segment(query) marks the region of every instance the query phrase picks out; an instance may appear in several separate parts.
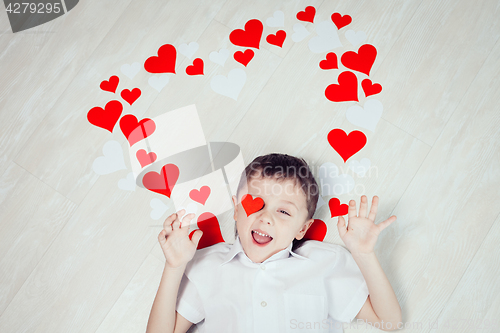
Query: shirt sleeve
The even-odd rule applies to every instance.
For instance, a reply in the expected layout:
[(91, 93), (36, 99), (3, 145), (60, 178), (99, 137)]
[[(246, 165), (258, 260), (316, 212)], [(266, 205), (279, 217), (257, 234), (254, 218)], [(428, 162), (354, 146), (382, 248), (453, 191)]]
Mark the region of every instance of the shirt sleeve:
[(365, 280), (360, 270), (349, 251), (340, 245), (337, 245), (334, 262), (327, 271), (325, 283), (327, 294), (329, 307), (328, 312), (332, 318), (340, 322), (351, 322), (359, 312), (364, 304), (369, 294), (368, 288)]
[(205, 314), (202, 301), (195, 285), (184, 273), (180, 283), (177, 299), (176, 306), (176, 311), (186, 319), (194, 324), (196, 324), (205, 318)]

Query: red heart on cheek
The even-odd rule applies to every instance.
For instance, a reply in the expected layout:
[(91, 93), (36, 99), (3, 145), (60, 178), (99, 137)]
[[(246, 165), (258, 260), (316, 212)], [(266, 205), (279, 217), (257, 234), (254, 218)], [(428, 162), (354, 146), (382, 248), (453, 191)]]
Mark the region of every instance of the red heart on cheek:
[(241, 203), (247, 215), (248, 216), (260, 210), (264, 207), (264, 202), (262, 198), (258, 197), (254, 199), (251, 195), (247, 194), (245, 194), (242, 199)]
[(315, 219), (313, 223), (307, 231), (305, 235), (304, 234), (304, 239), (323, 241), (325, 236), (327, 232), (327, 227), (325, 223), (321, 220), (319, 219)]
[[(199, 216), (197, 221), (198, 227), (203, 233), (203, 234), (198, 244), (197, 249), (200, 249), (211, 246), (218, 243), (224, 242), (224, 240), (221, 233), (219, 224), (216, 216), (209, 212), (205, 212)], [(190, 240), (193, 234), (196, 230), (193, 230), (189, 235)]]

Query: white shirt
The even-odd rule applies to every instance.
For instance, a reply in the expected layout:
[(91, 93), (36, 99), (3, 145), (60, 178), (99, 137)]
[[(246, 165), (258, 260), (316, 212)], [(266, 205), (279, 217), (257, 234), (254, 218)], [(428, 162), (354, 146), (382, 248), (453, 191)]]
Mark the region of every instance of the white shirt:
[(221, 243), (197, 251), (192, 260), (188, 263), (180, 284), (176, 307), (177, 312), (191, 322), (197, 324), (200, 333), (245, 332), (259, 333), (318, 332), (343, 332), (341, 322), (350, 322), (358, 313), (365, 302), (369, 293), (364, 277), (349, 251), (340, 245), (309, 240), (294, 252), (291, 251), (292, 243), (285, 249), (275, 254), (261, 263), (254, 263), (245, 254), (238, 236), (233, 244)]

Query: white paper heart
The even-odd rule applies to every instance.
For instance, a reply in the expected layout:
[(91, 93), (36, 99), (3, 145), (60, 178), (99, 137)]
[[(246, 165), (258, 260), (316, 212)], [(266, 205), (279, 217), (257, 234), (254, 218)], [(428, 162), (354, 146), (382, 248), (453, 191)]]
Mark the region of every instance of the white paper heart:
[(139, 62), (135, 62), (131, 64), (132, 65), (126, 64), (122, 65), (121, 68), (120, 67), (122, 73), (131, 79), (133, 79), (140, 70), (141, 69), (141, 65)]
[(199, 44), (195, 42), (192, 42), (188, 44), (190, 45), (184, 43), (184, 44), (179, 45), (178, 49), (179, 53), (183, 54), (184, 55), (188, 58), (191, 59), (194, 54), (195, 54), (199, 47)]
[(353, 160), (350, 161), (349, 166), (359, 177), (364, 177), (371, 166), (371, 161), (367, 158), (362, 158), (361, 161)]
[(345, 174), (339, 174), (339, 169), (335, 164), (330, 162), (326, 162), (320, 166), (319, 171), (319, 177), (320, 181), (319, 185), (321, 189), (322, 196), (341, 195), (339, 194), (347, 193), (354, 189), (355, 185), (355, 182), (351, 175)]
[(316, 33), (319, 35), (310, 39), (308, 44), (310, 50), (314, 53), (321, 53), (329, 51), (342, 46), (341, 42), (338, 35), (338, 30), (332, 21), (322, 21), (316, 25)]
[(292, 36), (292, 40), (295, 42), (299, 42), (306, 38), (310, 33), (306, 28), (305, 26), (300, 23), (296, 23), (293, 27), (294, 32), (295, 32)]
[(112, 140), (105, 143), (103, 147), (103, 152), (104, 156), (101, 156), (95, 159), (93, 163), (93, 169), (97, 174), (102, 175), (109, 174), (119, 170), (126, 169), (123, 154), (123, 150), (119, 142)]
[(159, 92), (168, 84), (169, 80), (169, 76), (167, 74), (163, 74), (160, 76), (154, 76), (150, 77), (148, 81), (149, 85)]
[(153, 198), (150, 203), (152, 210), (150, 214), (150, 217), (154, 220), (159, 220), (165, 213), (168, 209), (169, 207), (165, 204), (159, 199), (157, 198)]
[(273, 15), (273, 17), (268, 18), (266, 21), (266, 25), (270, 27), (284, 27), (284, 13), (281, 11), (275, 11)]
[(354, 125), (368, 129), (373, 132), (374, 132), (377, 124), (381, 117), (383, 110), (383, 106), (381, 102), (375, 99), (370, 99), (365, 102), (364, 108), (358, 105), (354, 105), (347, 109), (346, 114), (346, 119)]
[(366, 40), (366, 34), (364, 31), (360, 31), (356, 32), (353, 30), (347, 30), (345, 34), (346, 39), (355, 47), (362, 43)]
[(118, 187), (123, 190), (130, 191), (135, 191), (136, 185), (135, 178), (133, 172), (129, 172), (131, 173), (128, 173), (126, 178), (122, 179), (120, 179), (118, 183)]
[(229, 56), (229, 52), (230, 53), (228, 49), (222, 49), (217, 52), (218, 51), (214, 51), (209, 54), (209, 59), (213, 62), (218, 64), (222, 66), (224, 66), (225, 62)]
[(246, 81), (246, 74), (244, 70), (237, 68), (231, 70), (228, 75), (228, 77), (221, 75), (217, 75), (213, 77), (210, 83), (212, 89), (217, 93), (231, 98), (237, 101), (237, 98)]

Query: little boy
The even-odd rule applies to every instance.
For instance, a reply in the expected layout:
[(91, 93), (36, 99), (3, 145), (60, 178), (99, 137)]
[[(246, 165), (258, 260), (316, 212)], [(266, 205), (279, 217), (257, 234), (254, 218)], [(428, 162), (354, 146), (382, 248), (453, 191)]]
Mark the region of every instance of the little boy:
[(165, 267), (147, 326), (147, 332), (185, 332), (195, 323), (201, 332), (273, 332), (343, 332), (340, 323), (351, 322), (354, 317), (383, 330), (394, 330), (401, 326), (401, 310), (394, 292), (373, 251), (379, 233), (396, 219), (394, 215), (378, 225), (374, 224), (379, 198), (374, 196), (371, 210), (367, 218), (367, 197), (362, 195), (358, 217), (354, 199), (349, 202), (349, 223), (347, 229), (343, 217), (339, 217), (337, 225), (340, 236), (348, 250), (339, 245), (302, 239), (312, 223), (319, 194), (318, 186), (305, 160), (283, 154), (270, 154), (258, 157), (248, 165), (242, 175), (237, 194), (233, 197), (236, 238), (233, 244), (221, 243), (196, 251), (202, 232), (198, 230), (189, 238), (188, 226), (195, 214), (188, 214), (180, 222), (184, 209), (168, 217), (158, 238), (166, 259)]

